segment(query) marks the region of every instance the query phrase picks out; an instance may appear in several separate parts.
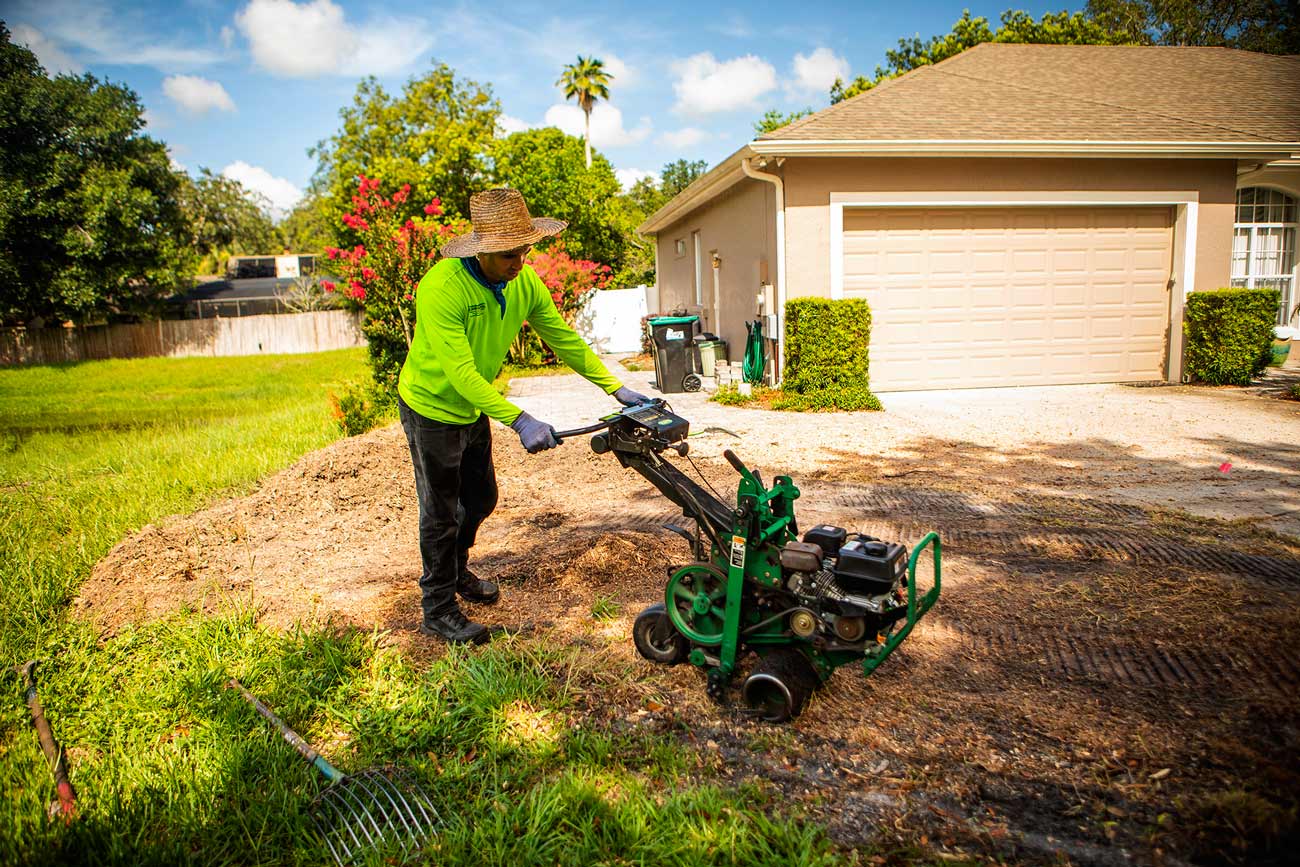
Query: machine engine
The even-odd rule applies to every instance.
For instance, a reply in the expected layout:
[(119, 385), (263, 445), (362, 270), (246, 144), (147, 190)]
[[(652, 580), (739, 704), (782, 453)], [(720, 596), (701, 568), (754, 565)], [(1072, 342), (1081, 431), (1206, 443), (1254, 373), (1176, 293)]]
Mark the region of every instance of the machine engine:
[(788, 542), (780, 553), (785, 589), (797, 599), (801, 606), (790, 614), (789, 623), (791, 631), (800, 638), (814, 641), (827, 650), (859, 650), (906, 615), (905, 599), (908, 552), (905, 546), (880, 540), (864, 534), (849, 534), (843, 528), (821, 525), (808, 531), (801, 542)]

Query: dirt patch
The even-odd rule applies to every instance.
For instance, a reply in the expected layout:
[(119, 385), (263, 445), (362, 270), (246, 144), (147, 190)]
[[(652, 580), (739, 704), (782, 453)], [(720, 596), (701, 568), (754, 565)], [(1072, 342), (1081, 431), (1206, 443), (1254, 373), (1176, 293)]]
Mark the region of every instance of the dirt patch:
[[(1078, 493), (1079, 473), (1121, 474), (1128, 458), (1112, 453), (1105, 468), (1085, 441), (1079, 453), (1023, 454), (1016, 461), (961, 440), (907, 439), (887, 455), (752, 437), (741, 444), (723, 425), (693, 441), (699, 471), (728, 498), (736, 476), (719, 455), (734, 446), (755, 464), (790, 473), (804, 492), (797, 505), (802, 523), (828, 522), (912, 543), (930, 528), (944, 536), (945, 589), (937, 609), (870, 680), (846, 665), (792, 726), (755, 723), (741, 708), (711, 704), (693, 667), (661, 668), (638, 658), (629, 637), (632, 619), (663, 592), (665, 566), (688, 559), (683, 541), (658, 526), (679, 516), (642, 478), (578, 444), (533, 458), (496, 428), (501, 505), (481, 530), (472, 565), (504, 587), (500, 605), (470, 611), (481, 620), (531, 627), (520, 639), (583, 647), (582, 665), (562, 675), (581, 695), (580, 710), (594, 726), (669, 730), (711, 756), (715, 774), (758, 782), (783, 800), (804, 803), (846, 848), (892, 837), (902, 851), (961, 852), (1032, 862), (1124, 863), (1169, 860), (1282, 860), (1300, 799), (1300, 777), (1293, 759), (1300, 747), (1300, 543), (1245, 522), (1220, 521)], [(441, 645), (418, 636), (416, 509), (408, 452), (399, 427), (335, 443), (266, 481), (251, 495), (145, 528), (116, 547), (95, 569), (76, 608), (108, 631), (181, 608), (252, 604), (269, 627), (320, 618), (389, 632), (389, 640), (418, 658), (442, 653)]]

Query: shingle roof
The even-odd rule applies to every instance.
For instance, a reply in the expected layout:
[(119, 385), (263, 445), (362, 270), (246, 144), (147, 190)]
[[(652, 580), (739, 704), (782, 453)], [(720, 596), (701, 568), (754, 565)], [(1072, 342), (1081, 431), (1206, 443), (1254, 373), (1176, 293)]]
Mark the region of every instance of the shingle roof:
[(788, 141), (981, 141), (1216, 142), (1300, 142), (1300, 57), (1268, 55), (1223, 48), (1185, 47), (1030, 45), (986, 43), (933, 66), (923, 67), (757, 139)]

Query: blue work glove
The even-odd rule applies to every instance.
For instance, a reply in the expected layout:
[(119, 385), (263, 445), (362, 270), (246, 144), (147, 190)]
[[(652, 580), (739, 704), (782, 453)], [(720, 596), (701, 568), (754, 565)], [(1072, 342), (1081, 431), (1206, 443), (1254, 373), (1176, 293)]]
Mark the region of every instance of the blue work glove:
[(561, 444), (555, 435), (556, 431), (552, 426), (536, 419), (526, 412), (521, 412), (515, 421), (510, 425), (518, 434), (523, 445), (530, 454), (553, 448)]
[(650, 402), (651, 399), (632, 390), (624, 386), (622, 386), (611, 395), (623, 406), (633, 406)]

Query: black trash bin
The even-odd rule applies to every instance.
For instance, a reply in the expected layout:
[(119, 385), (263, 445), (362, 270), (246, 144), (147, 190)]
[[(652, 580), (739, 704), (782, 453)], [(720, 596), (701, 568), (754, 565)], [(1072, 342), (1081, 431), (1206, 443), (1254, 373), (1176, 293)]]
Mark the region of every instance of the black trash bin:
[[(678, 393), (690, 390), (699, 390), (699, 360), (694, 344), (694, 337), (699, 329), (699, 316), (654, 316), (648, 320), (654, 349), (654, 361), (657, 387), (663, 393)], [(688, 388), (693, 384), (696, 388)]]

